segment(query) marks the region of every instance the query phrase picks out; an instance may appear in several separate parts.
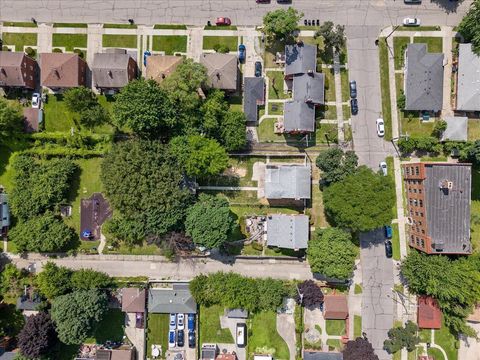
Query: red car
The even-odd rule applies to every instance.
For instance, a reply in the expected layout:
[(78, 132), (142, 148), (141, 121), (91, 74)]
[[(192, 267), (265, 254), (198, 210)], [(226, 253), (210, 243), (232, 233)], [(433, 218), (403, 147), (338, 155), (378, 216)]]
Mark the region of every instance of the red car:
[(220, 17), (216, 19), (216, 25), (219, 26), (230, 26), (231, 24), (231, 20), (229, 18), (225, 17)]

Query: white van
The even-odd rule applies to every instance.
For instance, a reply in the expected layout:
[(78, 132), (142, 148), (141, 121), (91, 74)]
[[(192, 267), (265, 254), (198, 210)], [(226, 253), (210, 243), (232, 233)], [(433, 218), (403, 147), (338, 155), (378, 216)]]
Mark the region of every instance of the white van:
[(245, 323), (237, 323), (236, 328), (236, 343), (239, 348), (243, 348), (246, 346), (247, 328)]

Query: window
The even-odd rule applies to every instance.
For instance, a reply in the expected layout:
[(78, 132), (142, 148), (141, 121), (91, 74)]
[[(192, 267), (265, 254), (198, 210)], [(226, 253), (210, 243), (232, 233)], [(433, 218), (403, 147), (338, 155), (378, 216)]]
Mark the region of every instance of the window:
[(414, 215), (419, 216), (419, 213), (417, 212), (414, 213), (416, 214)]
[(424, 248), (425, 247), (425, 243), (423, 239), (421, 241), (421, 247)]
[(424, 236), (425, 234), (425, 230), (423, 228), (421, 231)]
[(411, 194), (412, 190), (409, 186), (408, 191), (409, 192), (410, 192)]
[(409, 175), (410, 174), (409, 167), (405, 167), (406, 176), (407, 175)]
[(412, 200), (414, 201), (414, 206), (418, 206), (418, 202), (417, 199)]
[(423, 207), (423, 200), (419, 200), (419, 206), (422, 207)]
[(418, 175), (419, 175), (419, 168), (417, 165), (415, 168), (415, 174)]
[(412, 176), (414, 173), (414, 168), (412, 165), (411, 170)]
[(424, 216), (422, 211), (420, 214), (421, 218), (422, 217)]
[(414, 193), (417, 193), (417, 189), (415, 187), (413, 190)]
[(420, 187), (418, 190), (419, 195), (420, 194), (422, 193), (422, 189)]

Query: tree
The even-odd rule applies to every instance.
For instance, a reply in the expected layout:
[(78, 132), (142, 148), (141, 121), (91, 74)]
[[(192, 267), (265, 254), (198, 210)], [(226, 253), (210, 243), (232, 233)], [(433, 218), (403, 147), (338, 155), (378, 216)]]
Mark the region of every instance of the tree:
[(36, 315), (27, 317), (25, 325), (18, 335), (18, 344), (21, 354), (26, 357), (32, 359), (37, 359), (50, 354), (54, 346), (57, 342), (57, 336), (53, 322), (50, 317), (50, 315), (44, 312), (41, 312)]
[(43, 252), (54, 252), (66, 250), (74, 244), (78, 237), (74, 230), (64, 223), (62, 219), (51, 211), (47, 211), (45, 214), (33, 217), (28, 220), (20, 222), (9, 232), (9, 236), (15, 243), (20, 252), (26, 251)]
[(125, 127), (137, 134), (146, 138), (158, 138), (175, 125), (175, 115), (173, 107), (166, 92), (165, 93), (155, 81), (139, 79), (128, 83), (119, 93), (115, 95), (115, 102), (113, 106), (113, 121), (119, 127)]
[(384, 341), (384, 348), (390, 355), (400, 350), (405, 347), (409, 353), (416, 349), (416, 345), (420, 342), (420, 338), (416, 335), (418, 330), (418, 326), (410, 320), (406, 322), (405, 327), (394, 327), (388, 331), (388, 339)]
[(107, 111), (100, 105), (98, 104), (82, 111), (79, 118), (80, 124), (90, 129), (96, 126), (101, 125), (110, 121), (109, 115)]
[(312, 272), (321, 274), (327, 277), (343, 280), (350, 278), (353, 272), (357, 250), (356, 246), (352, 242), (351, 234), (339, 228), (318, 229), (314, 234), (313, 238), (309, 242), (307, 252), (308, 259)]
[(71, 281), (72, 271), (65, 267), (59, 266), (52, 262), (47, 262), (43, 267), (42, 271), (37, 275), (36, 280), (37, 285), (40, 292), (42, 294), (48, 299), (50, 300), (62, 295), (66, 294), (72, 290), (72, 286)]
[(432, 132), (432, 136), (433, 136), (440, 139), (447, 128), (447, 122), (444, 120), (440, 120), (435, 122), (434, 127)]
[(0, 135), (4, 136), (8, 136), (17, 133), (21, 131), (23, 126), (23, 115), (21, 109), (19, 105), (14, 105), (10, 103), (2, 97), (0, 100)]
[(202, 129), (201, 129), (203, 133), (210, 137), (216, 137), (219, 132), (220, 125), (223, 118), (225, 116), (229, 109), (228, 103), (225, 100), (223, 91), (217, 89), (213, 89), (208, 95), (206, 101), (202, 104), (201, 109), (203, 120)]
[(106, 289), (113, 287), (113, 280), (110, 276), (105, 273), (97, 271), (90, 269), (81, 269), (74, 272), (71, 277), (71, 282), (73, 289), (78, 290)]
[(475, 54), (480, 55), (480, 0), (475, 0), (471, 5), (469, 10), (462, 20), (458, 27), (458, 32), (463, 36), (464, 42), (468, 43), (472, 43), (472, 49)]
[(406, 110), (405, 109), (406, 103), (406, 97), (404, 93), (403, 89), (400, 89), (400, 94), (397, 99), (397, 108), (402, 111)]
[(226, 242), (230, 233), (234, 230), (235, 223), (231, 215), (228, 202), (225, 198), (217, 197), (205, 194), (200, 194), (198, 202), (190, 207), (187, 212), (187, 216), (185, 222), (186, 234), (192, 238), (194, 243), (199, 246), (203, 246), (209, 249), (218, 248)]
[(183, 232), (177, 232), (173, 231), (163, 237), (155, 236), (151, 236), (147, 238), (147, 244), (151, 245), (152, 244), (164, 249), (167, 253), (171, 253), (173, 257), (173, 255), (194, 250), (195, 246), (192, 239)]
[(475, 140), (475, 142), (470, 146), (468, 150), (467, 155), (468, 160), (469, 160), (476, 165), (480, 164), (480, 140)]
[(354, 340), (351, 340), (347, 342), (343, 351), (342, 350), (344, 360), (379, 360), (378, 356), (375, 353), (371, 343), (365, 338), (358, 337)]
[(267, 36), (278, 39), (284, 39), (288, 37), (296, 30), (298, 30), (298, 23), (303, 16), (303, 13), (299, 13), (295, 8), (289, 7), (287, 10), (279, 9), (269, 12), (264, 16), (263, 21), (264, 26), (263, 31)]
[(75, 113), (81, 113), (89, 109), (98, 105), (98, 102), (96, 96), (91, 89), (83, 86), (72, 88), (66, 90), (63, 95), (63, 99), (68, 110)]
[(359, 231), (361, 232), (376, 229), (386, 224), (390, 224), (393, 217), (392, 209), (395, 201), (394, 186), (390, 178), (376, 173), (364, 166), (360, 166), (354, 174), (349, 175), (344, 179), (329, 186), (324, 191), (324, 201), (325, 211), (330, 220), (337, 226), (343, 228), (347, 228), (355, 232)]
[(245, 125), (246, 121), (245, 115), (243, 112), (235, 111), (230, 111), (225, 114), (221, 124), (220, 135), (218, 139), (228, 152), (236, 151), (240, 150), (244, 148), (247, 142), (246, 133), (246, 129)]
[(29, 285), (30, 281), (27, 270), (19, 269), (13, 264), (6, 264), (0, 274), (0, 297), (9, 298), (16, 298), (22, 294), (25, 286)]
[(322, 172), (322, 179), (328, 186), (328, 184), (342, 180), (348, 175), (353, 174), (356, 170), (358, 163), (358, 158), (354, 151), (343, 152), (342, 148), (334, 147), (330, 147), (325, 151), (320, 153), (316, 160), (316, 165)]
[(225, 150), (216, 140), (206, 138), (200, 135), (192, 135), (190, 136), (182, 136), (172, 139), (170, 143), (170, 153), (178, 159), (178, 165), (190, 176), (214, 176), (219, 174), (225, 170), (228, 164), (228, 155)]
[[(132, 140), (115, 144), (102, 163), (101, 179), (104, 185), (105, 191), (114, 209), (122, 214), (116, 218), (117, 223), (110, 227), (109, 231), (134, 229), (137, 236), (156, 235), (160, 236), (179, 228), (185, 215), (185, 211), (191, 201), (191, 195), (187, 189), (181, 188), (182, 172), (176, 159), (167, 151), (167, 147), (157, 142), (138, 140)], [(138, 240), (141, 238), (128, 238), (129, 233), (117, 233), (116, 236), (120, 239)]]
[(306, 280), (298, 285), (298, 291), (296, 299), (297, 303), (307, 308), (312, 308), (322, 303), (324, 299), (324, 295), (320, 287), (312, 280)]
[(345, 26), (339, 25), (335, 25), (330, 21), (326, 21), (321, 25), (319, 30), (315, 33), (315, 37), (321, 36), (324, 40), (324, 44), (326, 48), (333, 48), (338, 52), (345, 44), (346, 39), (345, 34)]
[(59, 339), (66, 344), (80, 344), (94, 331), (97, 324), (100, 321), (107, 310), (107, 297), (105, 293), (94, 290), (79, 290), (66, 295), (59, 296), (52, 301), (51, 316), (55, 323)]

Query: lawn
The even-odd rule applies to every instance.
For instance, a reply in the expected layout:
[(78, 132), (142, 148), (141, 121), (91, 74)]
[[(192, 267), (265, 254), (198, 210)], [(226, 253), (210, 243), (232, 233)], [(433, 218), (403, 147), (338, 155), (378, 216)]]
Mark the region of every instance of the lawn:
[(135, 35), (121, 35), (105, 34), (104, 33), (102, 43), (103, 41), (103, 47), (114, 47), (123, 48), (136, 48), (137, 46), (137, 36)]
[(185, 30), (187, 29), (186, 25), (172, 24), (156, 24), (154, 27), (154, 29), (174, 29)]
[(87, 28), (88, 26), (88, 24), (84, 23), (54, 23), (53, 26), (55, 28), (63, 28), (67, 27), (76, 28)]
[(87, 48), (87, 34), (52, 34), (52, 47), (64, 47), (68, 51), (72, 51), (76, 48)]
[(121, 342), (124, 335), (125, 314), (119, 309), (112, 309), (108, 309), (102, 320), (99, 322), (95, 332), (92, 337), (86, 339), (84, 343), (92, 344), (90, 343), (100, 344), (104, 344), (106, 341)]
[(345, 120), (349, 120), (351, 117), (351, 110), (349, 105), (342, 105), (343, 119)]
[(248, 322), (249, 331), (250, 337), (247, 342), (248, 350), (247, 358), (251, 358), (253, 354), (268, 354), (279, 360), (286, 360), (290, 359), (289, 351), (286, 343), (283, 339), (277, 332), (276, 327), (276, 322), (277, 320), (275, 311), (266, 311), (254, 315)]
[(393, 233), (391, 241), (392, 242), (393, 258), (395, 260), (401, 260), (400, 249), (400, 242), (398, 224), (394, 223), (396, 224), (391, 224), (392, 229)]
[(361, 337), (362, 331), (362, 317), (358, 315), (354, 315), (354, 338)]
[(39, 26), (35, 23), (31, 22), (3, 22), (3, 26), (20, 27), (37, 27)]
[(442, 321), (442, 327), (438, 330), (434, 330), (435, 334), (434, 339), (436, 344), (443, 348), (446, 353), (449, 360), (458, 360), (458, 355), (459, 341), (455, 337), (449, 330), (447, 326)]
[(268, 107), (268, 114), (271, 115), (281, 115), (283, 114), (284, 104), (282, 103), (277, 103), (269, 102)]
[(334, 70), (332, 69), (322, 69), (322, 71), (325, 75), (325, 102), (336, 102), (335, 89)]
[(226, 99), (229, 105), (230, 110), (232, 111), (236, 111), (243, 112), (242, 100), (242, 96), (231, 95), (226, 98)]
[(393, 39), (394, 55), (394, 68), (395, 70), (399, 70), (403, 68), (404, 64), (404, 53), (408, 44), (410, 43), (410, 38), (408, 37), (394, 37)]
[[(153, 244), (149, 245), (145, 242), (141, 245), (136, 245), (131, 247), (122, 242), (121, 241), (120, 245), (116, 246), (111, 250), (104, 249), (104, 253), (109, 254), (135, 255), (163, 255), (162, 251), (157, 245)], [(111, 245), (108, 241), (106, 245)]]
[(397, 28), (396, 31), (438, 31), (440, 30), (440, 26), (418, 26), (413, 29), (412, 28), (411, 26), (401, 26)]
[[(480, 214), (480, 200), (472, 200), (471, 205), (471, 240), (474, 253), (480, 251), (480, 216), (477, 214)], [(478, 169), (472, 169), (473, 175), (473, 179), (478, 178)], [(3, 176), (0, 176), (0, 183), (4, 184), (3, 180)]]
[(328, 339), (327, 342), (326, 342), (329, 347), (329, 350), (335, 350), (340, 351), (343, 349), (343, 345), (342, 345), (340, 340), (336, 339)]
[(380, 67), (381, 94), (382, 98), (382, 114), (385, 125), (385, 140), (390, 141), (392, 138), (392, 131), (391, 108), (389, 80), (388, 50), (385, 42), (385, 38), (379, 38), (379, 45)]
[(232, 335), (229, 329), (222, 329), (220, 326), (220, 316), (224, 314), (224, 308), (218, 305), (214, 305), (209, 307), (200, 306), (199, 315), (199, 344), (208, 343), (234, 343)]
[[(336, 144), (338, 137), (338, 128), (337, 124), (321, 124), (318, 120), (316, 123), (316, 143), (318, 144), (322, 143), (335, 142)], [(327, 140), (328, 137), (328, 142)]]
[(341, 70), (340, 68), (341, 84), (342, 101), (345, 102), (349, 101), (350, 97), (349, 82), (348, 70), (347, 70), (343, 68)]
[(353, 139), (352, 129), (351, 125), (347, 124), (344, 124), (344, 140), (348, 142), (348, 141), (352, 141)]
[(208, 25), (204, 27), (204, 30), (237, 30), (237, 26), (232, 25), (230, 26), (217, 26), (215, 25), (209, 26)]
[(443, 39), (440, 37), (414, 37), (414, 43), (426, 43), (428, 52), (433, 53), (442, 53), (442, 49)]
[(398, 100), (404, 87), (404, 74), (402, 73), (396, 73), (395, 76), (395, 84), (397, 101), (398, 103)]
[(45, 130), (49, 132), (69, 132), (73, 126), (74, 129), (75, 127), (73, 116), (67, 109), (63, 100), (63, 95), (48, 95), (48, 102), (44, 104), (44, 114)]
[(425, 122), (421, 121), (419, 117), (415, 114), (410, 118), (404, 116), (404, 113), (400, 113), (402, 134), (404, 135), (408, 134), (410, 136), (430, 136), (432, 132), (434, 127), (434, 121)]
[(476, 120), (470, 119), (468, 121), (468, 139), (469, 141), (473, 141), (479, 139), (480, 139), (480, 120)]
[(277, 64), (275, 62), (275, 57), (277, 52), (279, 52), (283, 53), (285, 50), (285, 42), (283, 42), (279, 40), (274, 40), (274, 41), (266, 43), (264, 54), (264, 64), (265, 68), (276, 68), (281, 66)]
[(326, 333), (329, 335), (337, 336), (341, 336), (345, 334), (346, 329), (345, 328), (346, 324), (346, 320), (326, 320)]
[(24, 47), (29, 46), (37, 46), (37, 34), (33, 33), (3, 33), (2, 37), (3, 45), (15, 45), (15, 51), (24, 52)]
[(203, 49), (213, 49), (216, 44), (226, 46), (228, 47), (230, 51), (236, 51), (238, 46), (238, 37), (234, 36), (204, 36), (203, 39)]
[(328, 119), (333, 120), (337, 119), (336, 105), (322, 105), (315, 108), (316, 110), (316, 119)]
[(103, 27), (104, 28), (124, 29), (137, 29), (137, 25), (135, 24), (104, 24)]
[(147, 323), (148, 327), (146, 334), (147, 350), (147, 354), (150, 354), (150, 350), (152, 345), (161, 345), (163, 352), (163, 358), (165, 358), (166, 349), (168, 349), (168, 343), (169, 321), (169, 314), (155, 314), (153, 313), (148, 315)]
[(451, 360), (451, 358), (445, 359), (442, 352), (438, 349), (434, 348), (431, 348), (427, 350), (428, 355), (432, 356), (435, 360)]
[(284, 73), (281, 71), (268, 71), (266, 74), (269, 79), (269, 99), (285, 99), (290, 98), (290, 94), (284, 92)]
[(165, 36), (153, 36), (152, 45), (152, 49), (155, 51), (164, 51), (166, 55), (172, 55), (176, 52), (186, 53), (187, 49), (187, 43), (188, 37), (179, 35)]
[(355, 284), (354, 289), (354, 294), (362, 294), (362, 286), (359, 284)]

